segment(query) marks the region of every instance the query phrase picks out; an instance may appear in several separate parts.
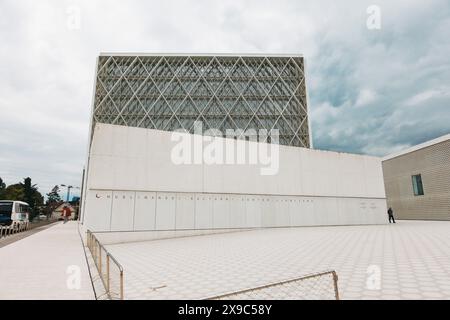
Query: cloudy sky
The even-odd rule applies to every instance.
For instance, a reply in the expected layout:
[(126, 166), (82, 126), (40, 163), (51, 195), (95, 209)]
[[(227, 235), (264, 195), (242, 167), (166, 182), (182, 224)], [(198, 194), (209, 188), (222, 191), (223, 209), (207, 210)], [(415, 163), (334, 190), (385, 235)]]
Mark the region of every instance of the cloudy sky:
[[(162, 1), (136, 0), (0, 0), (0, 176), (10, 185), (29, 175), (38, 184), (42, 193), (47, 193), (54, 184), (81, 184), (81, 173), (85, 160), (96, 56), (101, 52), (301, 53), (306, 57), (313, 137), (315, 148), (382, 156), (450, 132), (450, 4), (449, 0), (344, 1), (260, 0), (166, 0)], [(373, 11), (367, 11), (372, 4), (380, 8), (380, 29), (374, 28)]]

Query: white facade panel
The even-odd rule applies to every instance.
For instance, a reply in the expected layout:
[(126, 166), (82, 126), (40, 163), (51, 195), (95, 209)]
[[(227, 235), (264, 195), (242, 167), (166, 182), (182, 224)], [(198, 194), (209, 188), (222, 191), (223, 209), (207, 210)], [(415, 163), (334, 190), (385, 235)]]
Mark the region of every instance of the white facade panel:
[(196, 212), (195, 229), (213, 229), (213, 207), (214, 201), (212, 195), (204, 194), (202, 195), (196, 195)]
[(315, 225), (328, 225), (328, 221), (326, 211), (326, 207), (324, 202), (323, 199), (316, 199), (314, 203), (314, 209)]
[(278, 212), (277, 209), (277, 197), (273, 197), (265, 196), (261, 198), (263, 198), (262, 219), (262, 227), (267, 227), (276, 226), (277, 221), (276, 216)]
[(113, 194), (113, 199), (111, 215), (111, 231), (132, 231), (134, 227), (135, 198), (135, 192), (131, 192), (115, 191)]
[(183, 194), (178, 194), (177, 198), (176, 207), (176, 230), (191, 230), (195, 229), (195, 195), (193, 194), (181, 193)]
[(111, 126), (104, 125), (95, 127), (96, 133), (96, 139), (92, 140), (91, 150), (95, 150), (95, 154), (101, 156), (110, 156), (114, 154), (113, 150), (114, 140), (114, 131), (116, 128), (116, 126)]
[[(129, 137), (130, 134), (135, 133), (137, 132), (128, 127), (127, 130), (123, 130), (120, 126), (114, 126), (112, 132), (112, 154), (110, 155), (117, 157), (122, 157), (128, 155), (128, 148), (127, 143), (131, 137)], [(138, 136), (133, 137), (137, 139), (138, 139)]]
[(253, 195), (251, 196), (247, 196), (246, 199), (246, 227), (251, 228), (258, 228), (262, 227), (262, 196)]
[(312, 199), (302, 197), (301, 202), (301, 209), (303, 213), (302, 215), (305, 222), (303, 223), (307, 226), (313, 226), (317, 225), (314, 207), (314, 203)]
[(326, 201), (326, 206), (328, 222), (328, 225), (338, 225), (340, 224), (339, 213), (339, 209), (338, 211), (339, 206), (337, 198), (328, 198)]
[(230, 228), (245, 228), (246, 226), (246, 200), (245, 196), (241, 196), (231, 195), (230, 198)]
[(356, 211), (355, 206), (356, 202), (352, 199), (338, 199), (338, 218), (340, 223), (347, 225), (353, 225), (358, 223), (356, 223), (355, 214)]
[(291, 213), (290, 208), (290, 201), (293, 199), (290, 197), (281, 197), (280, 200), (279, 211), (276, 212), (275, 219), (275, 224), (277, 227), (281, 227), (290, 226), (290, 217)]
[(176, 200), (177, 199), (176, 194), (170, 193), (157, 193), (156, 216), (156, 230), (176, 230)]
[[(90, 158), (89, 173), (92, 173), (87, 177), (88, 191), (93, 190), (100, 190), (104, 189), (109, 190), (117, 190), (114, 186), (116, 185), (114, 177), (115, 165), (118, 160), (110, 155), (91, 155)], [(92, 183), (94, 179), (96, 182)]]
[(383, 184), (379, 184), (380, 176), (383, 177), (383, 172), (382, 165), (380, 165), (379, 159), (374, 158), (370, 157), (364, 157), (365, 164), (365, 168), (364, 173), (365, 173), (366, 193), (363, 197), (385, 198), (386, 196), (384, 182)]
[(231, 228), (230, 202), (230, 196), (222, 194), (218, 194), (214, 195), (213, 208), (213, 224), (214, 228), (219, 229)]
[(356, 197), (364, 197), (366, 188), (366, 185), (363, 178), (365, 175), (365, 165), (364, 161), (361, 156), (351, 155), (341, 155), (338, 161), (335, 165), (338, 169), (341, 175), (347, 178), (336, 181), (337, 185), (337, 195), (343, 197), (347, 196)]
[(305, 215), (302, 209), (301, 202), (302, 201), (300, 197), (294, 197), (290, 199), (289, 206), (289, 211), (288, 222), (288, 226), (292, 225), (299, 226), (304, 225), (306, 221), (305, 216)]
[[(189, 164), (176, 165), (172, 156), (172, 152), (178, 143), (171, 141), (172, 133), (154, 130), (138, 129), (148, 131), (147, 140), (147, 157), (145, 161), (148, 176), (147, 183), (144, 190), (151, 190), (165, 192), (203, 192), (203, 165)], [(130, 170), (129, 174), (135, 174), (135, 170)], [(190, 134), (185, 136), (193, 137)]]
[(156, 210), (156, 193), (152, 192), (137, 192), (135, 201), (134, 224), (133, 230), (138, 231), (142, 231), (155, 230)]
[(92, 230), (101, 231), (110, 231), (111, 225), (112, 195), (112, 191), (91, 190), (87, 193), (86, 202), (86, 206), (85, 208), (86, 212), (91, 213), (85, 216), (85, 222), (88, 227)]

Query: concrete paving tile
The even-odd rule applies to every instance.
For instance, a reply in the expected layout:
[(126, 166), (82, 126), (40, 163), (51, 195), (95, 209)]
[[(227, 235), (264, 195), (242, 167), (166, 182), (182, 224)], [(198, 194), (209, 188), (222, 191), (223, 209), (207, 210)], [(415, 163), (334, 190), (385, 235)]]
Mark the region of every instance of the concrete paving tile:
[[(393, 299), (450, 298), (450, 246), (446, 245), (449, 239), (450, 229), (450, 222), (418, 221), (400, 221), (396, 225), (325, 227), (307, 228), (267, 229), (244, 232), (165, 240), (112, 245), (107, 247), (125, 268), (125, 274), (138, 275), (132, 280), (126, 277), (125, 292), (138, 291), (139, 283), (165, 283), (171, 288), (182, 288), (182, 297), (195, 298), (202, 296), (214, 296), (223, 292), (243, 290), (252, 287), (331, 269), (336, 270), (339, 276), (339, 283), (342, 299)], [(367, 288), (370, 267), (378, 267), (381, 273), (381, 290), (372, 291)], [(171, 289), (164, 292), (155, 292), (151, 298), (176, 298), (180, 295), (177, 290)], [(314, 290), (329, 290), (325, 281), (312, 286)]]

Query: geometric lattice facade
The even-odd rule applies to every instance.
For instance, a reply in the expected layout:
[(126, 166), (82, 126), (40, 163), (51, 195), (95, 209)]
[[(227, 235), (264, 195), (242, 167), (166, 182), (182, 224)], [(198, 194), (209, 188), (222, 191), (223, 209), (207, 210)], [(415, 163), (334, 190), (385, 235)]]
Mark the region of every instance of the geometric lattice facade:
[(169, 131), (184, 129), (193, 134), (195, 121), (201, 121), (204, 129), (217, 129), (224, 133), (227, 129), (242, 130), (279, 129), (279, 144), (310, 148), (307, 100), (303, 58), (299, 56), (232, 56), (218, 55), (214, 56), (196, 55), (101, 55), (98, 61), (93, 118), (93, 126), (96, 122)]

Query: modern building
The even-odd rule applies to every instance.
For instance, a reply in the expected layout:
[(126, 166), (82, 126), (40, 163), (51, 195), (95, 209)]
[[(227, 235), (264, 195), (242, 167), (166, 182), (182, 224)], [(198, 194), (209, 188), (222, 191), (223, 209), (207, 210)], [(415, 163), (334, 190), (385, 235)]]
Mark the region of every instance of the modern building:
[(194, 123), (198, 121), (202, 122), (204, 129), (217, 129), (224, 133), (228, 129), (239, 129), (245, 131), (250, 128), (271, 130), (279, 129), (279, 144), (309, 148), (311, 145), (309, 119), (303, 56), (298, 55), (256, 56), (234, 55), (204, 55), (102, 54), (98, 60), (92, 125), (102, 123), (169, 131), (183, 129), (194, 134)]
[(397, 218), (402, 219), (425, 220), (450, 220), (450, 134), (449, 134), (436, 139), (388, 156), (383, 159), (383, 169), (388, 205), (393, 208)]
[[(373, 224), (385, 223), (386, 202), (380, 158), (324, 151), (312, 150), (305, 79), (304, 60), (301, 55), (244, 55), (122, 55), (102, 54), (98, 60), (88, 157), (83, 187), (82, 222), (91, 231), (125, 231), (238, 229), (245, 228)], [(198, 121), (203, 124), (202, 133), (196, 130)], [(239, 134), (231, 137), (226, 133), (229, 129)], [(272, 129), (278, 129), (279, 137), (272, 135)], [(184, 133), (175, 132), (184, 128)]]

